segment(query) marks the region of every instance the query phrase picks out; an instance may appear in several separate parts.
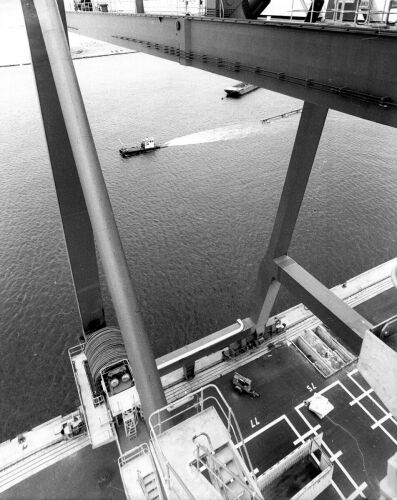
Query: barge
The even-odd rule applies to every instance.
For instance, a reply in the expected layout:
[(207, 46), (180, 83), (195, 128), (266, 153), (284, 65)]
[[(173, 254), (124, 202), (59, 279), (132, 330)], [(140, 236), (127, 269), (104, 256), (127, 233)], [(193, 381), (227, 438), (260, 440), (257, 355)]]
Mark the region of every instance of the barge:
[(239, 97), (243, 95), (251, 92), (259, 88), (259, 87), (252, 84), (244, 83), (245, 82), (241, 82), (239, 83), (229, 87), (227, 87), (224, 89), (226, 93), (227, 97)]

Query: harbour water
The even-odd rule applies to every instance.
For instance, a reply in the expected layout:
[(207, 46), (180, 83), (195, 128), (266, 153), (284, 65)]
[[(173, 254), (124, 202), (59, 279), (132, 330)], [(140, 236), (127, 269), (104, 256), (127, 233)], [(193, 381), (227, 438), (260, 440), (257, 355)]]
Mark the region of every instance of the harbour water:
[[(101, 58), (78, 60), (75, 64), (105, 177), (141, 308), (157, 356), (223, 327), (248, 314), (259, 261), (266, 248), (300, 115), (257, 128), (259, 120), (301, 107), (301, 102), (260, 89), (238, 100), (223, 99), (223, 89), (231, 80), (137, 53)], [(77, 399), (66, 349), (78, 342), (80, 328), (31, 66), (0, 68), (0, 101), (1, 117), (0, 140), (0, 353), (1, 441), (58, 414), (75, 408)], [(395, 196), (397, 143), (393, 129), (330, 111), (290, 252), (293, 257), (329, 287), (395, 256), (397, 227), (397, 205)], [(124, 161), (118, 156), (119, 140), (129, 144), (151, 135), (160, 143), (204, 131), (200, 141), (178, 140), (177, 145)], [(276, 304), (278, 312), (294, 303), (284, 292)], [(104, 287), (108, 321), (115, 321), (109, 297)], [(224, 127), (232, 127), (233, 141), (224, 133)]]

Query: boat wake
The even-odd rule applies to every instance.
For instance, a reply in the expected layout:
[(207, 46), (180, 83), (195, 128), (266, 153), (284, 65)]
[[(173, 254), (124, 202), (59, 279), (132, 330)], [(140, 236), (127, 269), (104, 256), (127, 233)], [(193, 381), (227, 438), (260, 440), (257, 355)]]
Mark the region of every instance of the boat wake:
[(243, 138), (255, 134), (263, 132), (263, 125), (260, 123), (247, 123), (245, 124), (236, 124), (203, 131), (191, 134), (168, 141), (163, 145), (168, 147), (173, 146), (183, 146), (187, 145), (207, 143), (230, 140)]
[(286, 118), (300, 113), (302, 109), (298, 109), (259, 121), (260, 122), (247, 122), (220, 127), (195, 133), (173, 139), (163, 144), (163, 147), (182, 146), (207, 143), (245, 138), (252, 135), (261, 134), (266, 131), (265, 125), (282, 118)]

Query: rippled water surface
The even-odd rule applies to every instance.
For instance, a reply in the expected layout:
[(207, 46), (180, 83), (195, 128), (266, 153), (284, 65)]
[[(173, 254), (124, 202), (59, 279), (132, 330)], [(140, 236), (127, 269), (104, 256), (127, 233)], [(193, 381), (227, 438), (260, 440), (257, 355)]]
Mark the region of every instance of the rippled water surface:
[[(301, 102), (259, 89), (239, 100), (222, 99), (223, 89), (231, 80), (140, 54), (81, 60), (75, 62), (91, 125), (142, 311), (157, 356), (230, 324), (247, 313), (259, 261), (265, 250), (300, 115), (273, 123), (258, 131), (259, 120), (301, 107)], [(31, 66), (13, 68), (0, 68), (1, 149), (0, 216), (0, 343), (1, 355), (0, 374), (2, 439), (75, 407), (77, 399), (66, 349), (78, 342), (80, 327)], [(395, 189), (397, 148), (394, 130), (330, 111), (293, 241), (291, 255), (328, 286), (335, 284), (395, 256), (397, 226)], [(131, 144), (146, 136), (154, 136), (158, 142), (172, 141), (174, 146), (125, 161), (118, 156), (119, 139)], [(292, 304), (288, 296), (282, 295), (277, 306), (280, 310)], [(114, 318), (108, 295), (104, 290), (108, 318)], [(199, 133), (193, 141), (173, 141), (183, 136)]]

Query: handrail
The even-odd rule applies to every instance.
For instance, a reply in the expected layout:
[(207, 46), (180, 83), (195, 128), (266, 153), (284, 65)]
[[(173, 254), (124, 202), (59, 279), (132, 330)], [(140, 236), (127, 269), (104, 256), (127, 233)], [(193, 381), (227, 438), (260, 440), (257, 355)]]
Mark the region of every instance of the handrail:
[[(388, 9), (382, 10), (376, 8), (372, 8), (369, 1), (368, 6), (360, 4), (358, 1), (355, 9), (335, 8), (326, 9), (326, 13), (332, 13), (332, 22), (352, 22), (355, 24), (361, 24), (368, 25), (371, 23), (385, 25), (389, 24), (389, 18), (392, 13), (391, 10), (396, 8), (390, 4)], [(354, 21), (344, 21), (342, 17), (346, 14), (354, 14)], [(360, 22), (358, 19), (359, 15), (363, 16), (364, 20)], [(377, 16), (381, 19), (376, 19)], [(327, 18), (326, 21), (330, 21)]]
[[(162, 433), (161, 428), (166, 424), (170, 424), (177, 417), (182, 415), (191, 409), (196, 408), (198, 412), (204, 410), (205, 403), (209, 401), (214, 401), (217, 406), (220, 410), (227, 422), (227, 429), (232, 440), (238, 449), (238, 452), (251, 473), (252, 477), (255, 477), (252, 464), (236, 418), (232, 410), (219, 390), (217, 386), (210, 384), (189, 394), (189, 401), (197, 399), (192, 405), (183, 409), (179, 412), (165, 419), (161, 420), (161, 413), (165, 411), (170, 412), (174, 407), (172, 403), (152, 413), (149, 417), (149, 424), (153, 438), (159, 448), (161, 448), (156, 437)], [(214, 390), (217, 394), (217, 397), (211, 395), (204, 397), (204, 391)], [(220, 403), (221, 400), (224, 406), (227, 410), (227, 414)], [(157, 423), (153, 422), (157, 419)]]
[[(239, 452), (241, 456), (246, 463), (251, 473), (254, 477), (253, 467), (247, 450), (245, 444), (243, 437), (236, 418), (231, 408), (224, 399), (224, 402), (227, 407), (229, 415), (227, 415), (217, 400), (214, 396), (208, 396), (207, 400), (213, 399), (218, 405), (224, 416), (227, 419), (228, 425), (227, 429), (230, 435), (232, 429), (235, 441), (235, 445), (241, 443), (239, 447), (243, 449), (243, 453)], [(231, 421), (233, 418), (235, 426)]]
[(145, 442), (140, 445), (132, 449), (121, 455), (118, 459), (119, 465), (122, 467), (138, 456), (142, 455), (146, 453), (149, 454), (149, 449), (148, 445)]
[[(155, 434), (151, 428), (150, 432), (150, 436), (152, 443), (154, 449), (157, 455), (158, 462), (161, 468), (164, 479), (167, 484), (169, 489), (171, 490), (171, 485), (170, 472), (172, 472), (176, 480), (185, 492), (190, 500), (195, 500), (193, 496), (183, 481), (172, 466), (165, 456), (156, 438)], [(180, 498), (177, 492), (174, 491), (176, 495)]]
[(140, 485), (142, 490), (144, 494), (146, 494), (145, 487), (142, 475), (141, 474), (140, 470), (137, 470), (137, 476), (139, 485)]
[[(80, 406), (82, 411), (85, 424), (90, 443), (92, 444), (93, 443), (88, 423), (87, 415), (86, 412), (82, 397), (80, 385), (76, 374), (76, 369), (72, 356), (71, 350), (74, 349), (73, 347), (69, 349), (69, 356), (75, 381), (76, 386), (81, 404)], [(78, 345), (80, 346), (75, 346), (75, 348), (82, 347), (82, 349), (77, 352), (82, 352), (83, 348), (82, 344)]]
[[(202, 465), (207, 468), (208, 472), (214, 476), (217, 482), (221, 484), (221, 486), (231, 492), (231, 489), (227, 485), (224, 480), (211, 469), (208, 464), (205, 463), (200, 456), (199, 451), (201, 449), (209, 459), (209, 460), (214, 462), (219, 468), (224, 470), (246, 491), (250, 494), (251, 498), (255, 499), (259, 499), (256, 493), (249, 488), (241, 479), (241, 478), (232, 471), (215, 456), (211, 452), (208, 448), (198, 442), (196, 445), (196, 450), (197, 456), (196, 461)], [(199, 467), (196, 468), (199, 469)]]
[(96, 407), (100, 405), (105, 401), (103, 395), (100, 394), (100, 395), (94, 397), (93, 400), (94, 407)]
[[(195, 497), (194, 497), (178, 474), (171, 464), (167, 461), (166, 464), (168, 471), (168, 477), (169, 475), (169, 471), (171, 471), (175, 477), (178, 483), (180, 484), (190, 500), (195, 500)], [(178, 493), (174, 490), (175, 494), (179, 497)], [(170, 486), (170, 482), (169, 483), (169, 488)], [(169, 480), (170, 481), (170, 477)]]
[[(147, 455), (149, 458), (152, 468), (157, 489), (159, 493), (161, 499), (163, 498), (159, 482), (158, 471), (153, 459), (151, 450), (146, 442), (132, 449), (121, 455), (118, 459), (118, 463), (120, 470), (128, 463), (140, 456)], [(145, 485), (139, 468), (137, 471), (138, 481), (144, 493), (146, 493)]]
[(85, 346), (85, 342), (81, 343), (68, 349), (69, 357), (71, 360), (72, 356), (79, 354), (79, 353), (84, 351)]

